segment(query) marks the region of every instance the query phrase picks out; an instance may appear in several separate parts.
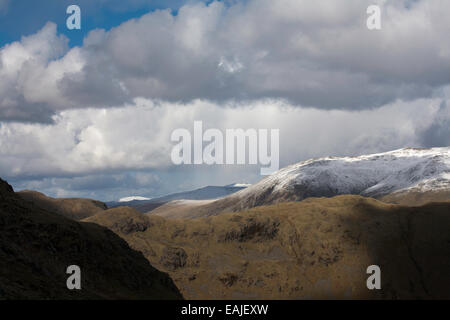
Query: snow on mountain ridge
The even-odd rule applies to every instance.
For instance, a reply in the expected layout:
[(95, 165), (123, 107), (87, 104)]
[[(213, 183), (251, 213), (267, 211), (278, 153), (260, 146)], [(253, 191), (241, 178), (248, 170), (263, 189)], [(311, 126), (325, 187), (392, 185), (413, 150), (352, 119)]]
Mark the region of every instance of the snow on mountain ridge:
[(234, 187), (245, 188), (251, 186), (251, 184), (243, 183), (236, 183), (228, 185), (224, 186), (226, 187)]
[(148, 198), (140, 196), (128, 196), (130, 197), (126, 197), (119, 199), (119, 202), (129, 202), (137, 200), (140, 201), (149, 200), (152, 198)]
[(357, 194), (374, 197), (414, 188), (423, 191), (450, 188), (450, 147), (443, 148), (421, 149), (406, 148), (383, 153), (350, 157), (326, 157), (304, 161), (285, 167), (255, 184), (235, 194), (236, 197), (243, 198), (247, 196), (258, 198), (270, 197), (272, 199), (290, 197), (285, 195), (280, 197), (280, 194), (295, 194), (296, 200), (311, 196), (330, 196), (342, 194)]

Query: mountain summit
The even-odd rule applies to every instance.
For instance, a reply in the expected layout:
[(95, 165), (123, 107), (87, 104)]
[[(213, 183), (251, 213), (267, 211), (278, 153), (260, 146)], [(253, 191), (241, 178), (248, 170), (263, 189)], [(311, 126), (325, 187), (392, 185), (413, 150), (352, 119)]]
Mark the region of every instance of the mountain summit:
[(402, 192), (407, 190), (424, 191), (450, 189), (450, 148), (416, 149), (407, 148), (384, 153), (351, 157), (330, 157), (308, 160), (286, 167), (235, 195), (236, 198), (252, 197), (255, 201), (276, 202), (281, 199), (286, 200), (301, 200), (308, 197), (329, 197), (344, 194), (356, 194), (376, 198), (396, 192)]

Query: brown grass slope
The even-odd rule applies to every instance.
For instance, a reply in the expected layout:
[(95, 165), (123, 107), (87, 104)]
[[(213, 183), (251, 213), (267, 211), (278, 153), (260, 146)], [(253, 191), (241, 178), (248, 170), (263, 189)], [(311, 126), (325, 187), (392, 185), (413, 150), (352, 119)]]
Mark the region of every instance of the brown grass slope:
[(31, 202), (34, 206), (44, 210), (57, 213), (74, 220), (81, 220), (102, 211), (107, 209), (107, 205), (102, 202), (90, 199), (74, 198), (64, 198), (58, 199), (49, 197), (41, 193), (34, 191), (24, 190), (17, 193), (20, 197), (27, 201)]
[[(109, 230), (95, 224), (75, 222), (60, 215), (37, 208), (17, 195), (7, 183), (0, 179), (0, 299), (165, 299), (178, 299), (182, 297), (168, 275), (153, 268), (140, 252), (132, 250), (125, 241)], [(73, 264), (81, 267), (82, 289), (71, 291), (66, 288), (66, 267)]]
[[(294, 194), (286, 194), (286, 198), (265, 198), (264, 194), (257, 197), (248, 196), (241, 199), (235, 194), (224, 198), (204, 204), (202, 202), (180, 205), (175, 202), (170, 202), (146, 213), (149, 215), (156, 215), (169, 218), (176, 218), (191, 219), (218, 215), (227, 212), (237, 212), (254, 208), (259, 206), (272, 205), (279, 203), (295, 201), (303, 201), (304, 197), (298, 197)], [(434, 202), (450, 202), (450, 190), (440, 190), (420, 191), (410, 190), (403, 192), (396, 192), (381, 197), (377, 199), (386, 203), (394, 204), (398, 204), (406, 206), (420, 206)]]
[(384, 202), (403, 205), (410, 206), (420, 206), (432, 202), (450, 202), (450, 190), (445, 189), (443, 190), (438, 190), (422, 191), (412, 190), (405, 192), (397, 192), (389, 194), (380, 198), (380, 200)]
[(166, 218), (187, 218), (194, 217), (200, 213), (204, 216), (208, 216), (206, 209), (211, 207), (208, 205), (213, 204), (214, 200), (197, 200), (191, 201), (181, 200), (175, 200), (164, 204), (152, 210), (145, 213), (145, 214), (150, 215), (160, 216)]
[[(430, 299), (435, 298), (450, 299), (450, 203), (433, 203), (420, 207), (406, 207), (388, 204), (369, 198), (358, 196), (339, 196), (332, 198), (312, 198), (299, 202), (282, 203), (277, 205), (258, 207), (247, 211), (191, 220), (166, 219), (156, 216), (146, 216), (126, 207), (105, 211), (86, 219), (109, 228), (125, 239), (135, 249), (141, 251), (154, 266), (169, 273), (186, 299), (310, 299), (326, 298), (349, 299)], [(366, 286), (366, 268), (373, 264), (381, 266), (382, 290), (368, 290)]]

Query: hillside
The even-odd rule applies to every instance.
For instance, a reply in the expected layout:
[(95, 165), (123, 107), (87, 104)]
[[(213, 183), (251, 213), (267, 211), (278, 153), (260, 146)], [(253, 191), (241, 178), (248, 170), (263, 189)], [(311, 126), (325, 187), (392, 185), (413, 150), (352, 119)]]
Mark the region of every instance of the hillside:
[[(300, 202), (289, 202), (268, 206), (261, 206), (250, 210), (191, 220), (166, 219), (161, 217), (144, 215), (130, 208), (103, 211), (85, 220), (108, 227), (122, 237), (135, 249), (142, 252), (149, 261), (159, 269), (169, 273), (186, 299), (310, 299), (326, 298), (347, 299), (411, 299), (450, 298), (450, 279), (447, 275), (450, 268), (450, 203), (434, 203), (419, 207), (407, 207), (383, 203), (374, 199), (351, 195), (328, 198), (310, 198)], [(368, 290), (366, 286), (366, 268), (372, 264), (379, 265), (382, 271), (382, 290)]]
[(411, 189), (403, 191), (395, 192), (379, 198), (382, 201), (389, 203), (405, 205), (410, 206), (420, 206), (432, 202), (450, 202), (450, 188), (448, 189), (423, 191), (415, 189)]
[[(167, 203), (165, 203), (153, 209), (146, 213), (148, 215), (152, 215), (159, 216), (167, 218), (187, 218), (192, 215), (200, 215), (204, 212), (205, 208), (209, 208), (208, 204), (212, 204), (215, 200), (174, 200)], [(203, 214), (207, 217), (207, 211)]]
[[(98, 225), (73, 221), (59, 214), (46, 211), (23, 199), (13, 192), (13, 188), (0, 178), (0, 299), (180, 299), (181, 295), (168, 275), (155, 269), (144, 257), (141, 253), (131, 249), (126, 242), (109, 230)], [(81, 267), (82, 290), (69, 291), (66, 286), (67, 275), (66, 268), (74, 264)]]
[(17, 193), (20, 197), (27, 201), (31, 202), (32, 205), (43, 210), (54, 212), (71, 219), (76, 220), (80, 220), (95, 214), (102, 210), (106, 210), (107, 208), (106, 204), (102, 202), (90, 199), (74, 198), (52, 198), (35, 191), (24, 190)]

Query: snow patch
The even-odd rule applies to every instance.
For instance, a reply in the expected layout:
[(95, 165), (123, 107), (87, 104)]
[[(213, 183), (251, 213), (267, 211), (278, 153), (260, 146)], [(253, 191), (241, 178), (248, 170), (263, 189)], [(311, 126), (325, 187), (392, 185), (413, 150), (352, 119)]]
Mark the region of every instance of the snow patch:
[(228, 185), (225, 187), (235, 187), (246, 188), (250, 186), (251, 186), (251, 184), (241, 183), (236, 183), (234, 184)]
[(131, 196), (129, 197), (125, 197), (120, 199), (119, 202), (128, 202), (137, 200), (138, 201), (150, 200), (152, 198), (148, 198), (139, 196)]

